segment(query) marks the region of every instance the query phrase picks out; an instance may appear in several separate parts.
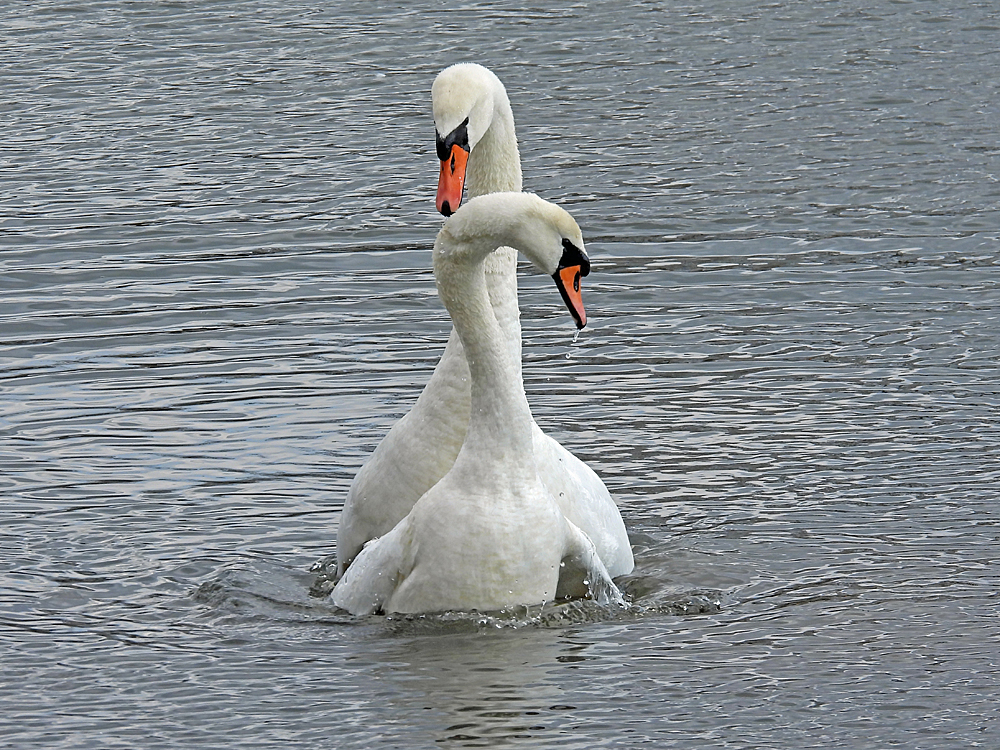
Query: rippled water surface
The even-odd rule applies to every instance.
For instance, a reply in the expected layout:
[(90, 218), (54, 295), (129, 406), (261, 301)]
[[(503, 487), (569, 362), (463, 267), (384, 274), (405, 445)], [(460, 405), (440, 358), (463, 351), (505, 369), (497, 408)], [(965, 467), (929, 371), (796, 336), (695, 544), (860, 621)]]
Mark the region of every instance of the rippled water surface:
[[(999, 734), (1000, 358), (1000, 13), (993, 2), (594, 2), (549, 7), (497, 2), (430, 11), (416, 3), (135, 2), (9, 3), (0, 10), (0, 553), (0, 744), (23, 748), (433, 747), (992, 748)], [(428, 88), (438, 70), (461, 59), (489, 64), (508, 86), (518, 124), (526, 187), (569, 207), (583, 227), (595, 265), (584, 292), (592, 322), (577, 340), (550, 282), (523, 269), (524, 383), (538, 423), (602, 474), (619, 501), (637, 553), (626, 612), (581, 602), (494, 615), (353, 619), (329, 604), (314, 564), (333, 553), (339, 512), (350, 479), (383, 434), (417, 397), (450, 329), (429, 269), (436, 170)]]

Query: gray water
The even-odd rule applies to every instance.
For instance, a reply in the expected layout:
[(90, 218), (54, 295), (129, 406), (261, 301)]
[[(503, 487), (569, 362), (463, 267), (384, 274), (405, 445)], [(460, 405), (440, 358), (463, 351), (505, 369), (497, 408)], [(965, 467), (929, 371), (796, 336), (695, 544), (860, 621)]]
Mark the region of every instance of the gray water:
[[(591, 2), (548, 7), (497, 1), (429, 11), (414, 2), (8, 2), (0, 17), (0, 745), (21, 748), (332, 748), (401, 747), (996, 748), (1000, 686), (1000, 426), (1000, 9), (991, 1)], [(576, 603), (481, 617), (351, 618), (323, 598), (322, 564), (334, 551), (339, 510), (351, 477), (383, 434), (417, 397), (450, 330), (429, 269), (436, 170), (428, 88), (439, 69), (462, 59), (490, 65), (508, 86), (518, 124), (526, 187), (571, 209), (584, 230), (595, 267), (584, 288), (591, 323), (579, 338), (547, 279), (521, 274), (525, 383), (537, 422), (599, 472), (619, 500), (638, 557), (627, 611)]]

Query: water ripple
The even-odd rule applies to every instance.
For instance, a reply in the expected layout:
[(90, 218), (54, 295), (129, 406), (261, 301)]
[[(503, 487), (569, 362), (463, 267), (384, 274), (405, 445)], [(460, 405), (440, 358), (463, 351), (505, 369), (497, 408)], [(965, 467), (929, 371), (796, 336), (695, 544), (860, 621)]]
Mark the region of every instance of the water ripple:
[[(996, 8), (973, 0), (942, 7), (919, 3), (596, 3), (528, 9), (501, 1), (430, 16), (409, 2), (382, 7), (353, 0), (323, 7), (268, 0), (171, 3), (43, 2), (4, 5), (0, 119), (0, 516), (0, 623), (7, 741), (20, 747), (253, 747), (291, 741), (306, 747), (465, 745), (791, 747), (983, 747), (996, 732), (997, 483), (1000, 478), (998, 237)], [(621, 581), (633, 605), (620, 613), (576, 601), (500, 617), (350, 618), (313, 594), (312, 562), (332, 554), (339, 510), (350, 479), (389, 426), (409, 408), (436, 362), (450, 329), (429, 269), (429, 247), (441, 222), (430, 201), (436, 172), (427, 91), (444, 65), (472, 57), (494, 68), (508, 87), (517, 118), (526, 187), (569, 207), (582, 224), (595, 265), (584, 291), (591, 322), (578, 338), (547, 278), (522, 274), (525, 385), (538, 423), (600, 472), (619, 500), (636, 549), (637, 572)]]

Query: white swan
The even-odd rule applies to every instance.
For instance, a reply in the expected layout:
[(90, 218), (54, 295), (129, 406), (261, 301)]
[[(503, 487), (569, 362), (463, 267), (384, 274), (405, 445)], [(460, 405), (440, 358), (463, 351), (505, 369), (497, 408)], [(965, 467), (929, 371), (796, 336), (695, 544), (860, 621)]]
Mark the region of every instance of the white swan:
[[(446, 349), (428, 384), (408, 414), (393, 426), (353, 481), (342, 511), (338, 536), (338, 576), (342, 574), (366, 542), (391, 530), (410, 510), (415, 502), (450, 469), (463, 443), (469, 418), (469, 372), (459, 336), (452, 330)], [(447, 215), (459, 207), (464, 183), (471, 197), (493, 192), (521, 190), (521, 168), (510, 103), (503, 85), (493, 73), (478, 64), (458, 64), (443, 70), (432, 85), (432, 101), (441, 171), (437, 196), (437, 208)], [(590, 468), (542, 431), (531, 419), (534, 451), (540, 477), (568, 518), (590, 537), (612, 577), (632, 572), (633, 556), (621, 515), (603, 482)], [(512, 358), (521, 362), (521, 339), (516, 279), (516, 252), (507, 246), (491, 254), (485, 261), (488, 296)]]
[(418, 500), (408, 514), (388, 533), (364, 546), (332, 593), (332, 602), (356, 615), (397, 612), (410, 613), (476, 609), (484, 612), (517, 605), (540, 604), (562, 596), (592, 595), (602, 601), (623, 601), (589, 538), (565, 516), (539, 477), (533, 452), (532, 419), (520, 378), (520, 359), (514, 357), (491, 305), (484, 260), (502, 245), (518, 248), (541, 270), (552, 275), (576, 320), (585, 322), (579, 281), (590, 270), (579, 228), (568, 212), (529, 193), (498, 193), (472, 199), (446, 222), (434, 245), (433, 260), (439, 294), (449, 312), (468, 359), (471, 378), (471, 415), (464, 443), (448, 473)]

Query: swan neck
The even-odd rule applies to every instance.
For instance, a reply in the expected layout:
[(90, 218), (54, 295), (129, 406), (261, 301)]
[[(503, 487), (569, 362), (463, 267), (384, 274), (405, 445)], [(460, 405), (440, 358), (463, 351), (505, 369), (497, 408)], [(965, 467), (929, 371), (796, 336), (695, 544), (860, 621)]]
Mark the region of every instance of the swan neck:
[[(503, 86), (498, 82), (493, 98), (493, 114), (490, 125), (471, 151), (467, 169), (467, 190), (470, 198), (494, 192), (520, 192), (522, 188), (521, 165), (510, 101)], [(485, 261), (489, 293), (495, 314), (510, 348), (510, 353), (519, 363), (521, 356), (521, 335), (516, 276), (517, 252), (510, 248), (503, 248), (488, 255)], [(518, 368), (518, 383), (522, 379)]]
[(506, 92), (501, 86), (494, 94), (494, 110), (490, 125), (470, 152), (466, 181), (469, 197), (490, 193), (506, 191), (520, 192), (522, 188), (522, 175), (512, 110)]
[(516, 465), (533, 466), (531, 447), (531, 413), (523, 390), (519, 357), (514, 356), (493, 310), (488, 292), (484, 261), (493, 252), (463, 248), (468, 252), (435, 253), (435, 274), (440, 296), (450, 315), (465, 352), (469, 367), (471, 383), (471, 409), (469, 426), (463, 451), (480, 448), (495, 456), (501, 455), (509, 471)]

